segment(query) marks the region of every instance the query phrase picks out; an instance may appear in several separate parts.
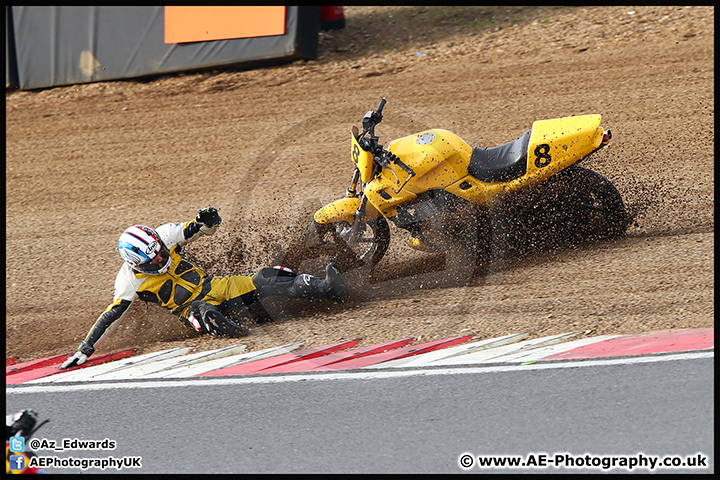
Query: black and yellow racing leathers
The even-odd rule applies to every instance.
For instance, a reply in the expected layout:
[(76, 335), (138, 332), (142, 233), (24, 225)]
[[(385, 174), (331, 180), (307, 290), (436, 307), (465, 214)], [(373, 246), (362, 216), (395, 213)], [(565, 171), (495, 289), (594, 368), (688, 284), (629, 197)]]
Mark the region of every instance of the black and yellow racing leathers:
[(124, 263), (116, 277), (114, 299), (96, 321), (79, 349), (89, 356), (94, 350), (94, 345), (111, 325), (123, 315), (133, 301), (139, 298), (145, 301), (158, 304), (182, 315), (193, 300), (201, 300), (211, 292), (215, 283), (218, 287), (212, 296), (222, 301), (228, 299), (225, 295), (251, 298), (255, 289), (251, 276), (239, 276), (214, 279), (185, 259), (180, 253), (181, 247), (195, 240), (201, 236), (214, 234), (218, 227), (210, 228), (194, 220), (186, 223), (169, 223), (158, 227), (156, 231), (170, 251), (170, 266), (165, 274), (151, 275), (141, 273), (133, 269), (128, 263)]
[(210, 228), (194, 220), (186, 223), (167, 223), (155, 229), (170, 252), (170, 266), (164, 274), (144, 274), (132, 269), (128, 263), (124, 263), (116, 277), (114, 299), (96, 321), (79, 347), (79, 351), (88, 356), (94, 352), (94, 346), (110, 326), (123, 315), (131, 304), (138, 298), (146, 302), (158, 304), (177, 314), (184, 325), (193, 328), (200, 333), (240, 336), (248, 333), (248, 329), (243, 323), (249, 316), (256, 321), (268, 320), (269, 316), (258, 300), (264, 296), (277, 295), (300, 298), (324, 297), (337, 299), (347, 294), (339, 270), (330, 264), (327, 269), (328, 275), (325, 281), (307, 274), (298, 275), (285, 269), (263, 268), (255, 274), (214, 277), (201, 270), (181, 255), (181, 248), (201, 236), (214, 234), (217, 227)]

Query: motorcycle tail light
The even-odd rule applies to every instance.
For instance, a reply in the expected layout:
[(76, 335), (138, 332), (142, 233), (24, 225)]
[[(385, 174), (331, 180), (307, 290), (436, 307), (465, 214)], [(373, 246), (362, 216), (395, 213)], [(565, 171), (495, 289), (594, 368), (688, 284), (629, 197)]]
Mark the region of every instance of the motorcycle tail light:
[(612, 134), (610, 130), (606, 130), (605, 132), (604, 130), (602, 142), (605, 144), (609, 142), (609, 141), (612, 137)]

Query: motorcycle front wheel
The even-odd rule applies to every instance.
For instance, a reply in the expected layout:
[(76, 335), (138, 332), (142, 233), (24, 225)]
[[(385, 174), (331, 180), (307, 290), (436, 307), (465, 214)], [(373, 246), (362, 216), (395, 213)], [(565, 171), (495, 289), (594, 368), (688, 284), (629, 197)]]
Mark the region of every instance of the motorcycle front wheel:
[[(283, 265), (296, 271), (301, 270), (305, 273), (312, 273), (316, 269), (320, 272), (324, 272), (324, 266), (330, 262), (336, 263), (340, 268), (344, 272), (361, 267), (369, 267), (371, 272), (386, 253), (390, 242), (390, 230), (385, 217), (378, 217), (367, 222), (360, 224), (357, 232), (352, 232), (352, 225), (345, 221), (323, 224), (312, 220), (304, 231), (299, 240), (290, 246), (284, 260)], [(313, 264), (305, 267), (303, 263)]]

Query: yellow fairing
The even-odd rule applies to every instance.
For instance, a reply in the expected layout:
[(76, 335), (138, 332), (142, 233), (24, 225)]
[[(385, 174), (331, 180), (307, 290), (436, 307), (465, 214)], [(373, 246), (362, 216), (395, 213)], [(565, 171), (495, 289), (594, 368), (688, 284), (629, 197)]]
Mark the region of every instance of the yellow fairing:
[(534, 122), (528, 150), (527, 177), (537, 177), (537, 180), (543, 180), (558, 171), (580, 160), (600, 146), (603, 135), (603, 129), (599, 127), (601, 120), (601, 115), (586, 115), (539, 121)]
[(560, 170), (580, 160), (598, 148), (602, 141), (603, 130), (600, 126), (601, 115), (586, 115), (539, 121), (534, 122), (527, 152), (527, 171), (525, 175), (509, 182), (487, 183), (468, 175), (446, 188), (447, 191), (469, 201), (481, 204), (487, 203), (498, 194), (512, 191), (541, 182)]
[[(353, 156), (366, 184), (365, 193), (369, 203), (383, 215), (389, 217), (395, 215), (397, 206), (411, 202), (418, 195), (429, 190), (443, 189), (469, 201), (484, 204), (500, 193), (512, 191), (541, 182), (560, 170), (578, 161), (598, 148), (602, 141), (601, 115), (587, 115), (539, 121), (534, 122), (527, 152), (527, 172), (522, 177), (506, 182), (483, 182), (468, 174), (468, 168), (473, 149), (454, 133), (440, 129), (429, 130), (395, 140), (389, 144), (388, 149), (415, 172), (415, 176), (408, 181), (409, 175), (397, 165), (391, 163), (388, 168), (384, 168), (372, 179), (367, 177), (372, 174), (372, 155), (362, 150), (353, 134)], [(329, 205), (316, 214), (316, 218), (348, 218), (346, 210), (356, 211), (358, 205), (347, 199), (347, 203)]]
[(395, 175), (386, 168), (365, 188), (365, 194), (371, 204), (386, 216), (394, 214), (396, 206), (411, 201), (419, 194), (431, 189), (444, 188), (454, 183), (466, 175), (472, 148), (458, 136), (451, 132), (440, 129), (433, 129), (398, 139), (390, 143), (388, 150), (395, 155), (415, 172), (415, 176), (400, 190), (400, 186), (404, 184), (409, 175), (397, 165), (390, 165)]
[[(316, 212), (314, 216), (315, 221), (322, 224), (332, 223), (340, 221), (346, 221), (350, 223), (354, 222), (354, 215), (359, 207), (361, 202), (360, 198), (353, 197), (351, 198), (344, 198), (327, 205)], [(372, 205), (366, 204), (365, 216), (361, 221), (366, 222), (381, 215)]]
[(373, 155), (370, 153), (362, 149), (358, 142), (357, 137), (358, 132), (356, 127), (353, 127), (351, 138), (351, 156), (360, 173), (361, 181), (365, 183), (369, 182), (372, 178), (373, 166)]

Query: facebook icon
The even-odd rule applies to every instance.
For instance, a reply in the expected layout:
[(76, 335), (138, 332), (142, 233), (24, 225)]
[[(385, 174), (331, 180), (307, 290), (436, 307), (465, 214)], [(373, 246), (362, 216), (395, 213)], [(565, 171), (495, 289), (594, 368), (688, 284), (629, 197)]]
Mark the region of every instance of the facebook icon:
[(25, 456), (23, 455), (10, 455), (9, 459), (10, 461), (10, 469), (13, 470), (24, 470), (25, 468)]

